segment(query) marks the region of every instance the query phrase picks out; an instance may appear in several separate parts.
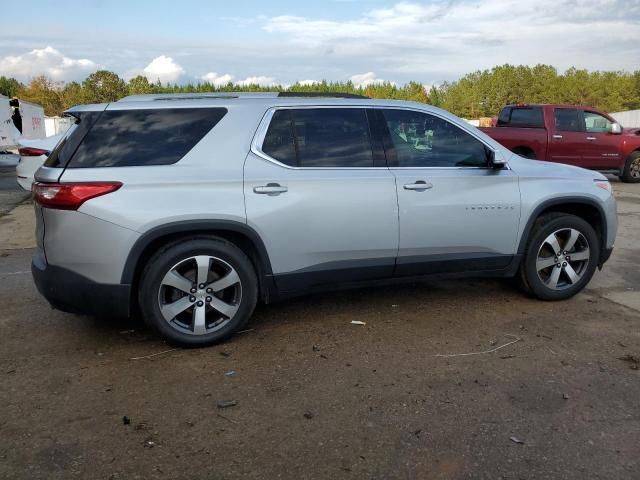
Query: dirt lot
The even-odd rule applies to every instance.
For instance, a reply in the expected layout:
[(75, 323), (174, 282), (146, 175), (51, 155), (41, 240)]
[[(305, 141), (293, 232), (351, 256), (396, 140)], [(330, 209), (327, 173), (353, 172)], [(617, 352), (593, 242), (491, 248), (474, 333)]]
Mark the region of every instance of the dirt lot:
[[(640, 185), (615, 185), (620, 215), (620, 232), (614, 256), (585, 292), (567, 302), (547, 303), (526, 298), (506, 281), (445, 281), (317, 295), (259, 308), (247, 331), (221, 346), (197, 350), (172, 350), (139, 324), (99, 320), (52, 311), (35, 290), (28, 272), (31, 251), (10, 243), (28, 223), (29, 207), (19, 207), (0, 221), (0, 327), (0, 478), (261, 478), (574, 479), (640, 479), (640, 365), (619, 358), (640, 358)], [(437, 355), (488, 351), (517, 339), (521, 340), (489, 354), (446, 357)], [(217, 402), (233, 400), (238, 404), (221, 410)], [(352, 320), (366, 321), (366, 326), (351, 325)]]

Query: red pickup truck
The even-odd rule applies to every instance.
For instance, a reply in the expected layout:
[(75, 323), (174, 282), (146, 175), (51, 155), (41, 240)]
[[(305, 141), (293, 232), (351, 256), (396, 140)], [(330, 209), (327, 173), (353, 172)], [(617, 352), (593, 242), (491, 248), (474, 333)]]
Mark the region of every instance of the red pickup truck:
[(580, 167), (614, 173), (626, 182), (640, 182), (640, 136), (638, 131), (623, 131), (622, 127), (610, 116), (593, 108), (569, 105), (506, 105), (500, 113), (495, 127), (480, 129), (506, 147), (523, 157), (575, 165)]

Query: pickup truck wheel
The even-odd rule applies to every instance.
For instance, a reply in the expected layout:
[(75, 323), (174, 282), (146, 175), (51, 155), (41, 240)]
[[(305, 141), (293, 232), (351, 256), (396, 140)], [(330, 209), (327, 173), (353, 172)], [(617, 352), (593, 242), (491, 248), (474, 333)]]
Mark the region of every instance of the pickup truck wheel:
[(630, 183), (636, 183), (640, 182), (640, 151), (634, 152), (628, 157), (624, 167), (623, 172), (620, 178), (623, 182)]
[(542, 217), (536, 224), (527, 247), (522, 268), (523, 279), (531, 294), (542, 300), (561, 300), (569, 298), (582, 290), (592, 278), (598, 262), (599, 252), (599, 240), (594, 228), (582, 219), (573, 215), (555, 213)]
[(141, 277), (139, 291), (139, 304), (144, 321), (170, 342), (180, 346), (207, 346), (225, 339), (242, 327), (252, 314), (257, 301), (258, 285), (256, 273), (250, 260), (238, 247), (222, 238), (210, 236), (195, 236), (189, 239), (183, 239), (162, 248), (149, 259)]
[(536, 158), (535, 152), (528, 148), (514, 148), (513, 152), (518, 155), (525, 158), (535, 160)]

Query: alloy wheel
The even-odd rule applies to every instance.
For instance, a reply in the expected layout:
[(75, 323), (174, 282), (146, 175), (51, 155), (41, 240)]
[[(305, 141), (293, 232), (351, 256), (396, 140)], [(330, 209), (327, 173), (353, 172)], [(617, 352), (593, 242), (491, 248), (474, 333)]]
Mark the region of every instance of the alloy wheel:
[(636, 178), (640, 178), (640, 156), (637, 157), (631, 161), (629, 168), (629, 173), (631, 177)]
[(578, 283), (587, 270), (590, 259), (590, 249), (586, 237), (578, 230), (571, 228), (564, 228), (556, 231), (547, 236), (539, 248), (536, 263), (536, 271), (541, 281), (549, 288), (556, 290), (561, 290), (569, 288)]
[(158, 292), (158, 303), (163, 317), (173, 328), (187, 334), (204, 335), (219, 330), (229, 323), (239, 309), (242, 298), (242, 283), (236, 270), (227, 262), (217, 257), (205, 255), (196, 255), (183, 260), (173, 266), (163, 277)]

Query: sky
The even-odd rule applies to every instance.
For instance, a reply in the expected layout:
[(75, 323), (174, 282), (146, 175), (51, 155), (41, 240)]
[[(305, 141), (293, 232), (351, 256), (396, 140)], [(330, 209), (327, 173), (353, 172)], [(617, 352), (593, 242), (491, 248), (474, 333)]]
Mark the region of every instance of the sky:
[(310, 83), (322, 80), (352, 80), (357, 86), (386, 81), (401, 85), (412, 79), (428, 86), (454, 80), (466, 73), (506, 63), (532, 65), (544, 62), (563, 71), (572, 66), (594, 70), (640, 70), (640, 0), (466, 0), (390, 1), (380, 0), (270, 1), (141, 0), (27, 0), (12, 3), (11, 21), (4, 21), (0, 33), (0, 74), (24, 81), (42, 73), (57, 81), (78, 81), (99, 68), (110, 69), (126, 79), (141, 74), (153, 81), (184, 83), (206, 80), (218, 85), (228, 82), (270, 84)]

